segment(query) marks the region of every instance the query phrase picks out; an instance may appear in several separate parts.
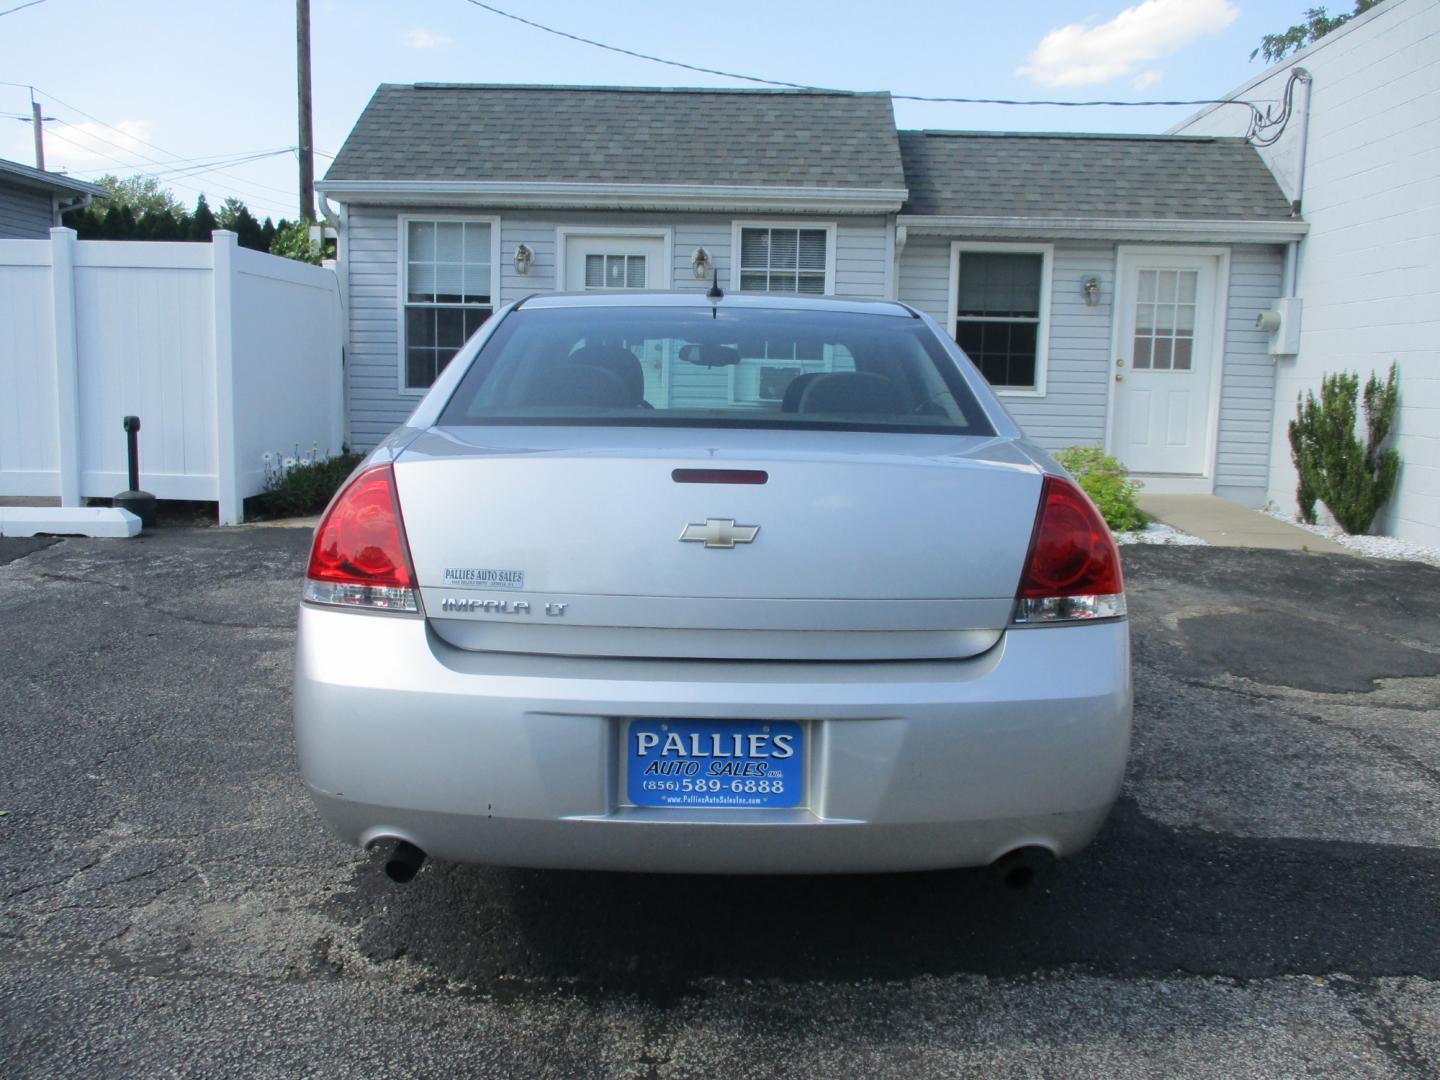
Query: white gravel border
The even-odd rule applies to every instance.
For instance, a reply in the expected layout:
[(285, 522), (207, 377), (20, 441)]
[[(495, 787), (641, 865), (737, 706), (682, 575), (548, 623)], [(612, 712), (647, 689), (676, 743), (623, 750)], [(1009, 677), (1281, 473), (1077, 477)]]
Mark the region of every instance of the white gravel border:
[(1440, 549), (1416, 544), (1388, 536), (1356, 535), (1348, 534), (1335, 525), (1311, 525), (1300, 522), (1295, 515), (1286, 513), (1271, 505), (1266, 508), (1265, 512), (1276, 519), (1296, 526), (1317, 536), (1323, 537), (1368, 557), (1391, 560), (1410, 560), (1440, 567)]
[(1196, 536), (1182, 532), (1168, 525), (1157, 522), (1151, 522), (1143, 530), (1111, 532), (1118, 545), (1143, 544), (1181, 546), (1210, 546), (1208, 541)]

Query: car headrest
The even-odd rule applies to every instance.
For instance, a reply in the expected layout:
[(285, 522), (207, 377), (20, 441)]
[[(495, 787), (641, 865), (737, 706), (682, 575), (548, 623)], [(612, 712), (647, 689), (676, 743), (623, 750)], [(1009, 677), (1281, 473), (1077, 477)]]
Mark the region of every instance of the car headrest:
[(787, 386), (782, 399), (781, 411), (787, 413), (793, 413), (798, 411), (800, 400), (806, 386), (817, 378), (825, 374), (824, 372), (811, 372), (796, 375)]
[(867, 372), (823, 373), (802, 389), (798, 409), (799, 413), (897, 414), (904, 411), (903, 398), (890, 380), (882, 376)]
[(635, 404), (626, 386), (614, 372), (605, 368), (583, 364), (566, 363), (549, 367), (537, 373), (527, 388), (525, 405), (612, 408), (622, 408)]
[(605, 370), (615, 375), (625, 389), (628, 398), (620, 404), (637, 406), (644, 398), (644, 372), (640, 362), (633, 353), (621, 346), (599, 344), (585, 346), (568, 356), (567, 364), (588, 366)]

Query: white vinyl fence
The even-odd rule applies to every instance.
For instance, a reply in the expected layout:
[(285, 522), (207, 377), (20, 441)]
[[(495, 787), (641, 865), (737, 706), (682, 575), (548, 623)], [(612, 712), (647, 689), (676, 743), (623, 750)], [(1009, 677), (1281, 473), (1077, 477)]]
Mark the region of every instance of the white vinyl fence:
[(240, 522), (243, 499), (264, 490), (266, 452), (339, 454), (344, 436), (341, 297), (334, 271), (239, 248), (234, 233), (216, 231), (212, 243), (77, 241), (73, 229), (55, 228), (49, 240), (0, 240), (0, 496), (59, 496), (64, 506), (78, 506), (87, 497), (111, 497), (127, 487), (124, 415), (140, 416), (140, 486), (160, 498), (216, 501), (222, 525)]

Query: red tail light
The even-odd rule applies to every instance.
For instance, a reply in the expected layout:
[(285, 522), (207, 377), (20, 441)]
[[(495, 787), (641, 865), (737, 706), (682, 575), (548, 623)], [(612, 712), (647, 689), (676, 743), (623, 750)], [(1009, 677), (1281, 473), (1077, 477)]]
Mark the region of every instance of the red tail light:
[(370, 468), (356, 476), (333, 501), (316, 530), (306, 577), (304, 598), (313, 603), (417, 613), (416, 587), (395, 488), (392, 466), (388, 463)]
[(1118, 549), (1101, 515), (1085, 493), (1068, 480), (1049, 475), (1044, 479), (1034, 533), (1017, 593), (1015, 623), (1064, 622), (1124, 616), (1126, 608)]

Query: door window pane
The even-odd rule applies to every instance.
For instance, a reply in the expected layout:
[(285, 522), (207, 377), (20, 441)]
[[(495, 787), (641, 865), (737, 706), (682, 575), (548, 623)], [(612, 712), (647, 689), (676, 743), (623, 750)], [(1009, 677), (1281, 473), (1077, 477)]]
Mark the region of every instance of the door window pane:
[(1136, 275), (1135, 326), (1132, 366), (1141, 370), (1186, 372), (1192, 370), (1198, 291), (1198, 270), (1158, 269), (1140, 269)]
[(644, 256), (632, 255), (626, 257), (626, 288), (641, 289), (646, 288), (646, 260)]
[(643, 289), (647, 286), (646, 256), (621, 254), (586, 254), (585, 259), (585, 286), (586, 290), (607, 289)]

